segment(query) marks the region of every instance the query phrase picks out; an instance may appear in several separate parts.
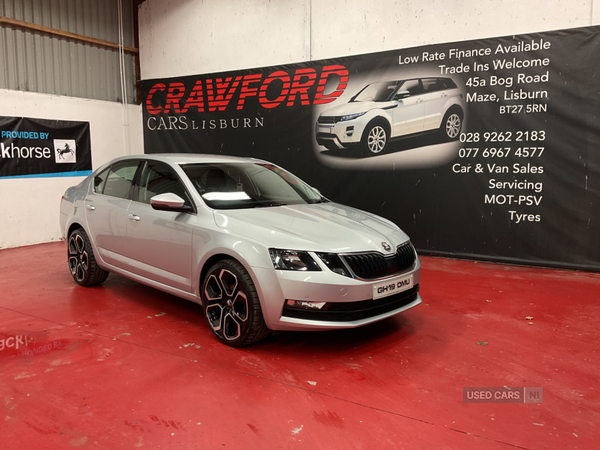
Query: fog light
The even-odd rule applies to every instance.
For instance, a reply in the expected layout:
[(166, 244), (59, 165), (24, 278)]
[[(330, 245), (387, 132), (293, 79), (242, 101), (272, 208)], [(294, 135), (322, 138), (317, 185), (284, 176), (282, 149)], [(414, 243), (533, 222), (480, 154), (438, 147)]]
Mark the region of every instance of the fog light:
[(354, 126), (350, 126), (346, 127), (346, 134), (348, 137), (352, 136), (352, 135), (354, 131)]
[(317, 302), (305, 301), (291, 300), (287, 300), (287, 306), (296, 308), (307, 309), (317, 309), (319, 310), (323, 308), (326, 304), (326, 302)]

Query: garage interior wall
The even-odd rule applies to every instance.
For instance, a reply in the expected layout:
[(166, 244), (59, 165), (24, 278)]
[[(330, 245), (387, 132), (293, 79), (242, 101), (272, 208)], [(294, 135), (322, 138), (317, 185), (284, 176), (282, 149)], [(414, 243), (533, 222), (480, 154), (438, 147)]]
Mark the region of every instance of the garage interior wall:
[(413, 47), (423, 45), (587, 26), (600, 23), (600, 0), (583, 0), (577, 3), (560, 0), (381, 0), (374, 2), (359, 0), (229, 0), (222, 1), (190, 0), (147, 0), (140, 7), (139, 18), (141, 79), (147, 79), (218, 72), (291, 63)]
[[(86, 121), (90, 123), (90, 129), (92, 153), (92, 169), (96, 168), (113, 158), (130, 153), (143, 153), (141, 114), (140, 105), (127, 105), (125, 114), (121, 103), (0, 89), (0, 116), (26, 117), (78, 121)], [(84, 177), (58, 177), (56, 178), (32, 178), (0, 179), (0, 248), (14, 247), (58, 240), (61, 239), (59, 225), (59, 207), (62, 195), (68, 187), (78, 184)]]
[[(365, 4), (363, 0), (233, 0), (219, 1), (185, 0), (146, 0), (139, 8), (140, 60), (142, 79), (205, 73), (282, 64), (388, 50), (428, 44), (593, 25), (600, 23), (600, 0), (585, 0), (578, 2), (535, 0), (402, 1), (382, 0)], [(125, 109), (118, 103), (0, 89), (0, 115), (9, 116), (86, 121), (91, 123), (93, 169), (116, 156), (143, 152), (141, 110), (138, 105), (128, 105)], [(0, 179), (0, 249), (61, 239), (58, 225), (58, 205), (65, 188), (78, 183), (81, 178)]]
[[(121, 88), (119, 54), (116, 50), (4, 23), (0, 29), (0, 53), (3, 66), (0, 70), (0, 115), (4, 116), (81, 121), (88, 121), (90, 125), (93, 170), (114, 157), (143, 152), (140, 106), (131, 103), (135, 100), (134, 63), (132, 53), (125, 53), (124, 75), (127, 102), (122, 104), (123, 92)], [(58, 223), (60, 199), (66, 188), (80, 182), (82, 177), (32, 178), (0, 179), (0, 248), (20, 246), (61, 239)], [(0, 0), (0, 17), (114, 43), (119, 43), (118, 7), (123, 7), (123, 42), (125, 46), (134, 46), (131, 0), (50, 1), (30, 0)]]

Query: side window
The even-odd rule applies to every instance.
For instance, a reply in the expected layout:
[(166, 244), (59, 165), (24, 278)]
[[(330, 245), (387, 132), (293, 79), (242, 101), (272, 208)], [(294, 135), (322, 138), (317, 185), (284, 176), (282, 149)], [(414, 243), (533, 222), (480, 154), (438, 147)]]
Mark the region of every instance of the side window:
[(457, 88), (456, 84), (454, 83), (452, 79), (446, 78), (440, 78), (439, 81), (440, 84), (442, 84), (444, 89), (452, 89)]
[(108, 176), (104, 184), (103, 194), (121, 198), (129, 198), (134, 178), (139, 162), (137, 161), (132, 162), (128, 160), (127, 162), (117, 163), (110, 167)]
[(438, 80), (430, 78), (426, 79), (422, 79), (423, 89), (425, 93), (434, 92), (442, 89), (442, 87), (438, 84)]
[(184, 186), (171, 167), (165, 164), (153, 162), (148, 162), (145, 167), (140, 178), (138, 196), (138, 201), (149, 204), (152, 197), (159, 194), (168, 193), (173, 193), (185, 200), (185, 203), (189, 205), (189, 201)]
[(416, 79), (418, 80), (408, 80), (403, 83), (399, 90), (402, 91), (408, 91), (410, 94), (410, 96), (418, 95), (422, 93), (423, 91), (421, 85), (420, 80)]
[(94, 192), (99, 193), (103, 193), (104, 188), (107, 176), (108, 176), (109, 171), (108, 167), (94, 178)]

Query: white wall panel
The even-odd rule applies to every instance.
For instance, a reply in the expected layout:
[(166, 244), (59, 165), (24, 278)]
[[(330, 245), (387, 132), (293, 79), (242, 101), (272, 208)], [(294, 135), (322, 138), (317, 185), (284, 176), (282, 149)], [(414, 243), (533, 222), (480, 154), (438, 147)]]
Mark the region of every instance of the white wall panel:
[[(94, 169), (113, 158), (127, 154), (143, 153), (141, 107), (136, 105), (128, 105), (125, 118), (122, 105), (114, 102), (92, 100), (0, 89), (0, 115), (4, 116), (27, 117), (90, 122), (92, 157), (92, 164)], [(61, 197), (67, 187), (77, 184), (83, 177), (65, 177), (63, 178), (42, 178), (0, 179), (0, 244), (0, 248), (28, 245), (60, 239), (59, 220), (59, 206)]]
[(164, 0), (158, 1), (148, 0), (141, 5), (139, 22), (140, 54), (143, 59), (141, 78), (145, 79), (256, 67), (258, 65), (272, 65), (306, 60), (310, 58), (309, 48), (310, 28), (310, 0)]
[(317, 59), (405, 48), (423, 45), (577, 27), (591, 25), (591, 0), (584, 0), (576, 2), (557, 0), (410, 0), (399, 1), (387, 0), (366, 3), (361, 0), (312, 0), (312, 57)]
[(596, 24), (600, 15), (600, 0), (582, 0), (577, 2), (560, 0), (380, 0), (376, 1), (350, 0), (146, 0), (140, 7), (140, 43), (141, 77), (145, 79), (204, 73), (282, 64), (388, 50), (422, 45), (585, 26)]

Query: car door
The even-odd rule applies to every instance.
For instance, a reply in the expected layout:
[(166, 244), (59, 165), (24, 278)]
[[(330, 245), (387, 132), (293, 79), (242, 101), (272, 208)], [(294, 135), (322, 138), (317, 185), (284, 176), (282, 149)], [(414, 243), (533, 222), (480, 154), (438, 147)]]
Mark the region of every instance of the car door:
[(445, 112), (445, 107), (448, 97), (448, 90), (444, 89), (444, 85), (438, 78), (424, 78), (422, 81), (424, 93), (423, 95), (425, 108), (424, 121), (424, 130), (430, 130), (439, 128)]
[(173, 193), (184, 199), (187, 205), (192, 205), (186, 189), (173, 168), (164, 162), (147, 161), (142, 169), (134, 194), (134, 198), (127, 212), (127, 223), (128, 253), (131, 260), (131, 272), (168, 286), (188, 292), (192, 292), (192, 261), (193, 251), (192, 244), (193, 228), (197, 217), (195, 213), (188, 213), (154, 210), (149, 202), (154, 195), (166, 193)]
[(398, 106), (392, 109), (393, 123), (392, 137), (415, 133), (423, 131), (423, 118), (425, 114), (425, 110), (422, 93), (422, 89), (419, 78), (411, 80), (406, 80), (400, 87), (394, 99), (398, 101)]
[(126, 232), (127, 220), (127, 210), (130, 204), (133, 191), (134, 180), (140, 161), (136, 160), (129, 160), (115, 163), (97, 175), (94, 180), (93, 186), (84, 203), (86, 219), (91, 240), (95, 244), (98, 256), (107, 263), (123, 269), (128, 269), (127, 252), (128, 245)]

